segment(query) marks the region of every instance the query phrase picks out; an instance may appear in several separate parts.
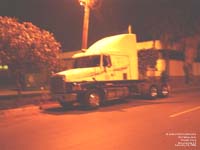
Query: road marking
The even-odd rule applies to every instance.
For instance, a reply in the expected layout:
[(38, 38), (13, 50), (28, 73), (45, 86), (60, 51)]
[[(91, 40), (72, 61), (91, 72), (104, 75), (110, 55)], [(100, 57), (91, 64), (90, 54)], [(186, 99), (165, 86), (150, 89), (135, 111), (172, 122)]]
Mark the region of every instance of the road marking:
[(195, 107), (184, 111), (168, 116), (171, 118), (175, 117), (188, 113), (195, 111), (200, 109), (200, 106)]

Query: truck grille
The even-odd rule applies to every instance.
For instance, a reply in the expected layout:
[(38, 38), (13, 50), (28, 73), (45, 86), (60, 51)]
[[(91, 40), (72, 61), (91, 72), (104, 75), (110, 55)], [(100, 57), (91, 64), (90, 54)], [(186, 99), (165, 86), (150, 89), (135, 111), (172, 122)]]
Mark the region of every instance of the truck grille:
[(59, 76), (52, 76), (50, 80), (50, 89), (52, 93), (64, 93), (65, 91), (65, 83), (63, 79), (63, 76), (57, 75)]

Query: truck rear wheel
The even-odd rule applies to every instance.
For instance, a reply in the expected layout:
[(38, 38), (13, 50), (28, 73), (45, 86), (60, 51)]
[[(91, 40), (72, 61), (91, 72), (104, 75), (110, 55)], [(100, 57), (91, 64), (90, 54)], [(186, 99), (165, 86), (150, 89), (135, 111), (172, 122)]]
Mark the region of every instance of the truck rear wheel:
[(169, 95), (169, 86), (166, 84), (165, 84), (161, 86), (161, 91), (160, 96), (163, 97), (168, 97)]
[(152, 86), (149, 88), (148, 99), (156, 99), (158, 96), (158, 88), (156, 86)]
[(101, 95), (99, 91), (94, 89), (95, 90), (92, 90), (88, 91), (85, 95), (85, 106), (91, 108), (98, 108), (100, 105), (101, 99)]

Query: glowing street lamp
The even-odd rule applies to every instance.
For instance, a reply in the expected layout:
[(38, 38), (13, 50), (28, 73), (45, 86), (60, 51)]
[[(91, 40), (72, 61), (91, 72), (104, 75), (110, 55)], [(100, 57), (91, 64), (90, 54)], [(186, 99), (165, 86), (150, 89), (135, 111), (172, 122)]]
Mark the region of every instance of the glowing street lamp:
[(83, 24), (82, 39), (82, 49), (87, 49), (88, 40), (88, 36), (89, 22), (90, 12), (90, 8), (91, 0), (79, 0), (80, 5), (84, 7), (84, 17)]

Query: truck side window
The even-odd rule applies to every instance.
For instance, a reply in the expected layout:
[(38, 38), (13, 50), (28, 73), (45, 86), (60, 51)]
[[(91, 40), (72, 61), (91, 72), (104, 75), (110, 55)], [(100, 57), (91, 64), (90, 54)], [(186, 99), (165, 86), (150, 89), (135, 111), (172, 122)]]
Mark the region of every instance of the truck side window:
[(103, 55), (103, 66), (106, 67), (111, 67), (111, 63), (110, 56)]
[(99, 66), (100, 64), (100, 56), (98, 55), (96, 56), (91, 57), (92, 62), (93, 66)]

